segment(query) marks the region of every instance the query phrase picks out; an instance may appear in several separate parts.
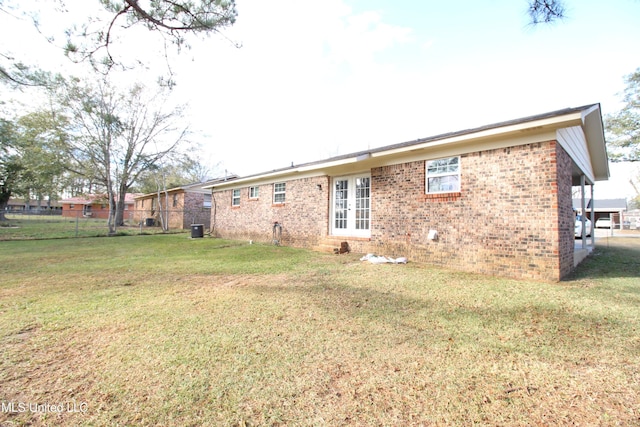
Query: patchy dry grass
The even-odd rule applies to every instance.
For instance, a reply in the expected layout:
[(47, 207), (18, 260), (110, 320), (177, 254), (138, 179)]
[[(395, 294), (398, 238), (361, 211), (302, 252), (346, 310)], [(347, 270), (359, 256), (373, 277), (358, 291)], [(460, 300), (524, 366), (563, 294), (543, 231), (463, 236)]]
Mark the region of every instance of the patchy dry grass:
[[(182, 235), (1, 243), (0, 250), (0, 396), (2, 425), (491, 425), (640, 425), (640, 240), (612, 239), (567, 281), (557, 284), (517, 281), (447, 271), (420, 265), (374, 265), (358, 262), (356, 255), (334, 256), (287, 248), (244, 244), (213, 239), (191, 239)], [(58, 414), (50, 409), (61, 403), (64, 413)]]

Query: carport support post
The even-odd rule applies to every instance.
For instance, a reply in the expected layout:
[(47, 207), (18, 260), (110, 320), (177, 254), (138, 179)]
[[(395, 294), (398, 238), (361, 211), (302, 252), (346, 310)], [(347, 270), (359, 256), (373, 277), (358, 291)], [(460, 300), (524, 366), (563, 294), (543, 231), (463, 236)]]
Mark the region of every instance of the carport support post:
[[(581, 245), (582, 249), (586, 249), (586, 219), (585, 215), (586, 211), (585, 200), (585, 175), (581, 175), (580, 179), (581, 191), (581, 224), (582, 222), (581, 231)], [(593, 231), (591, 234), (594, 235)]]
[(592, 182), (591, 187), (591, 194), (590, 198), (591, 202), (591, 222), (592, 226), (591, 239), (592, 248), (595, 248), (595, 241), (596, 237), (595, 228), (595, 213), (594, 192), (594, 185)]

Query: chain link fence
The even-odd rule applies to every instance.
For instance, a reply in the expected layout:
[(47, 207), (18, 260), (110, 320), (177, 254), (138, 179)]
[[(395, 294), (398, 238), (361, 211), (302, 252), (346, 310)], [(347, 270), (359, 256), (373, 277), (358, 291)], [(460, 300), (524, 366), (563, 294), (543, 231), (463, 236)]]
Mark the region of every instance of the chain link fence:
[[(93, 237), (108, 236), (109, 232), (107, 220), (109, 212), (92, 212), (88, 214), (80, 211), (75, 212), (48, 211), (44, 210), (39, 212), (17, 211), (5, 211), (6, 221), (0, 221), (0, 241), (17, 240)], [(211, 218), (211, 209), (204, 209), (168, 210), (162, 213), (156, 212), (129, 210), (125, 210), (123, 221), (116, 225), (116, 235), (134, 235), (190, 232), (193, 225), (200, 225), (199, 229), (209, 233)]]

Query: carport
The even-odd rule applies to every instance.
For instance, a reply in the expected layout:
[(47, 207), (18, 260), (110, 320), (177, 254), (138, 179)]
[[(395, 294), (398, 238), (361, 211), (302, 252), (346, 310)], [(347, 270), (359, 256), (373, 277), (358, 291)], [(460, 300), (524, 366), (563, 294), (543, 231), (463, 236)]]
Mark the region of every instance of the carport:
[[(574, 246), (574, 268), (595, 248), (595, 234), (593, 231), (588, 239), (585, 224), (587, 215), (594, 227), (596, 219), (594, 205), (588, 206), (587, 200), (594, 200), (594, 186), (596, 181), (607, 180), (609, 176), (608, 157), (604, 141), (604, 131), (601, 117), (597, 114), (595, 109), (590, 109), (582, 113), (582, 125), (559, 130), (557, 134), (558, 142), (562, 145), (572, 158), (572, 185), (579, 188), (579, 199), (573, 201), (573, 209), (582, 214), (582, 235), (580, 240), (576, 240)], [(587, 184), (590, 194), (587, 199)]]

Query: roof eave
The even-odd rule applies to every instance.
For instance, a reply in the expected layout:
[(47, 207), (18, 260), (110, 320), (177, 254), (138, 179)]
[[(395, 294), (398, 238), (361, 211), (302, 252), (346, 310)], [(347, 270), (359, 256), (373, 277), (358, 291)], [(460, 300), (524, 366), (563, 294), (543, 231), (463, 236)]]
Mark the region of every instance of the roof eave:
[(610, 174), (609, 172), (608, 157), (604, 135), (604, 128), (600, 108), (600, 104), (594, 104), (591, 108), (585, 109), (582, 113), (582, 125), (587, 141), (587, 146), (591, 160), (595, 180), (598, 181), (608, 180)]
[(372, 165), (384, 159), (391, 158), (414, 152), (432, 149), (439, 146), (472, 144), (497, 138), (504, 138), (513, 135), (519, 135), (545, 133), (570, 126), (583, 126), (589, 142), (590, 155), (597, 156), (596, 173), (596, 179), (608, 179), (608, 165), (602, 130), (602, 124), (599, 103), (576, 108), (572, 108), (520, 119), (503, 122), (472, 129), (449, 133), (426, 138), (392, 145), (305, 164), (253, 175), (225, 182), (204, 186), (205, 189), (218, 190), (269, 179), (286, 179), (301, 174), (308, 174), (321, 171), (328, 172), (351, 164)]

